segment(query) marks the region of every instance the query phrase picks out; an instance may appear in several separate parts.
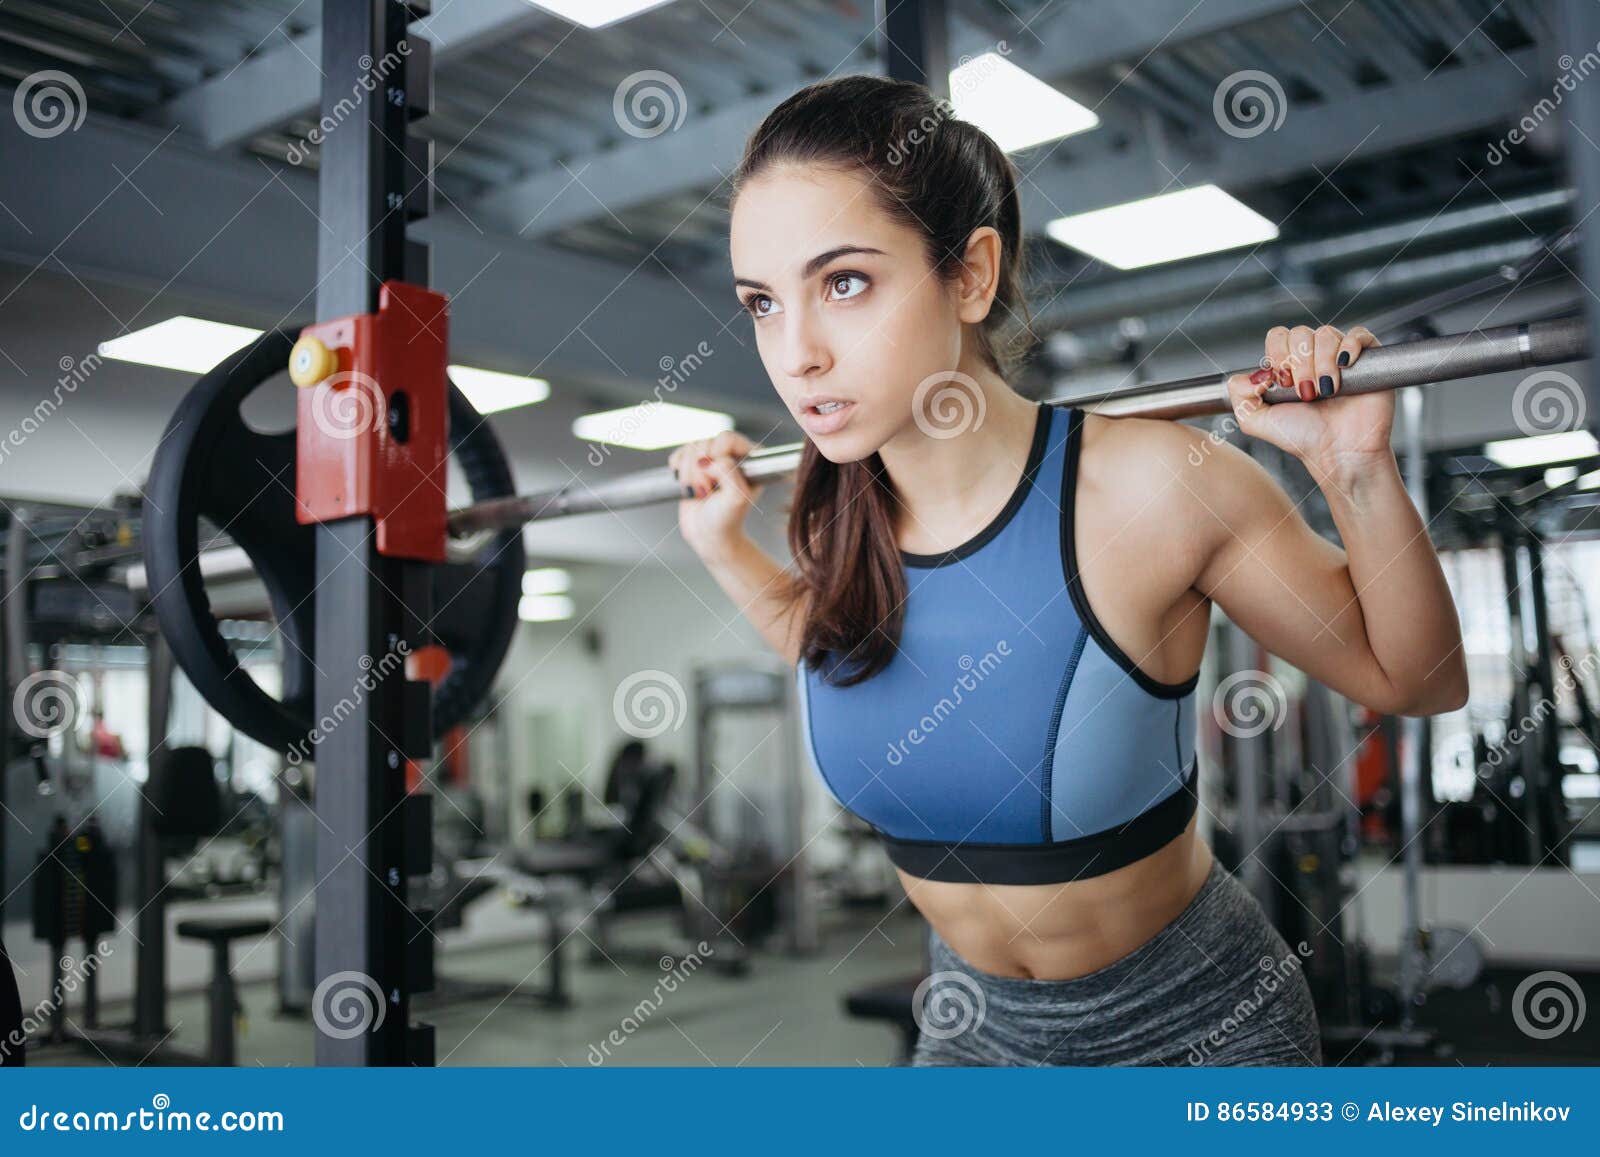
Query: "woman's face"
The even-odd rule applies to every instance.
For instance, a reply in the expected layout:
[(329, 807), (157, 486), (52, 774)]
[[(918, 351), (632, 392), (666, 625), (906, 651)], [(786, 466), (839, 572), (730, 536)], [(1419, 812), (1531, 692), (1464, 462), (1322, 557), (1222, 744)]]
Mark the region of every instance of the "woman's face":
[(779, 396), (825, 458), (837, 463), (861, 460), (913, 426), (913, 398), (922, 381), (962, 367), (963, 315), (972, 316), (959, 291), (931, 270), (922, 235), (883, 214), (867, 181), (852, 171), (780, 165), (745, 185), (736, 199), (729, 232), (736, 293), (752, 319), (760, 356)]

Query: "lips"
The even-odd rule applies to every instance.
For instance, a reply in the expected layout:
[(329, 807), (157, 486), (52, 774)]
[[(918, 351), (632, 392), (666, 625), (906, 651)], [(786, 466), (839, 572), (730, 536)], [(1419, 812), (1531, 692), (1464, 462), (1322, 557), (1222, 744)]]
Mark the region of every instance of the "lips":
[(802, 399), (800, 405), (800, 418), (802, 426), (812, 435), (822, 435), (836, 432), (846, 424), (856, 408), (856, 403), (845, 399), (819, 395)]

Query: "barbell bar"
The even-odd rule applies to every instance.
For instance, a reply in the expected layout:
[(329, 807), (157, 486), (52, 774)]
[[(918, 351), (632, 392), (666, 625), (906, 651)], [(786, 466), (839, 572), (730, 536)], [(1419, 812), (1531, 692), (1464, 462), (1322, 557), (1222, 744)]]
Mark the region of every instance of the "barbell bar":
[[(1358, 395), (1455, 381), (1484, 374), (1559, 364), (1588, 357), (1586, 323), (1581, 316), (1527, 322), (1416, 340), (1370, 349), (1341, 374), (1341, 395)], [(589, 484), (575, 481), (557, 489), (485, 501), (452, 511), (447, 518), (451, 536), (459, 537), (579, 514), (615, 511), (681, 500), (693, 494), (663, 466)], [(1226, 382), (1233, 374), (1254, 372), (1255, 367), (1050, 399), (1105, 416), (1180, 419), (1230, 412)], [(790, 477), (799, 468), (801, 442), (758, 450), (739, 461), (741, 472), (754, 484)], [(1271, 386), (1262, 397), (1269, 405), (1300, 401), (1293, 389)]]

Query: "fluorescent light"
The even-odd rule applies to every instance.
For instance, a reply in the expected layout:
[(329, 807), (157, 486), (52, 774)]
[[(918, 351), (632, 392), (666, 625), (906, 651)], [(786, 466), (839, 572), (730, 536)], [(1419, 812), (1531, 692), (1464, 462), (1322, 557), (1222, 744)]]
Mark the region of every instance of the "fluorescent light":
[(449, 365), (448, 371), (453, 381), (481, 415), (539, 402), (547, 398), (550, 393), (549, 381), (543, 379), (485, 370), (462, 365)]
[(525, 572), (522, 581), (522, 593), (526, 596), (536, 596), (566, 593), (571, 587), (571, 578), (569, 572), (562, 568), (549, 567), (533, 569)]
[(985, 131), (1007, 153), (1097, 127), (1100, 121), (1096, 114), (1043, 81), (995, 53), (983, 53), (950, 72), (950, 99), (958, 117)]
[(1120, 269), (1131, 269), (1270, 240), (1279, 236), (1277, 226), (1214, 185), (1202, 185), (1090, 212), (1059, 218), (1046, 224), (1050, 237)]
[(1574, 466), (1550, 467), (1544, 471), (1543, 482), (1547, 488), (1555, 489), (1579, 477), (1580, 472), (1578, 467)]
[(1517, 468), (1595, 455), (1600, 449), (1594, 436), (1584, 429), (1486, 443), (1483, 454), (1503, 467)]
[(524, 595), (519, 602), (518, 614), (520, 620), (527, 622), (550, 622), (570, 619), (574, 613), (574, 603), (570, 597), (560, 594), (549, 594), (545, 595)]
[(98, 352), (101, 357), (192, 373), (205, 373), (261, 335), (260, 330), (181, 315), (99, 344)]
[(542, 8), (584, 27), (597, 28), (625, 19), (666, 3), (671, 0), (529, 0), (534, 6)]
[(1583, 475), (1579, 477), (1576, 483), (1576, 489), (1583, 490), (1591, 490), (1600, 488), (1600, 470), (1595, 470)]
[(671, 403), (642, 403), (638, 405), (582, 416), (574, 421), (572, 429), (575, 436), (583, 440), (606, 443), (642, 450), (654, 450), (679, 445), (691, 440), (708, 438), (734, 427), (732, 416), (723, 413)]

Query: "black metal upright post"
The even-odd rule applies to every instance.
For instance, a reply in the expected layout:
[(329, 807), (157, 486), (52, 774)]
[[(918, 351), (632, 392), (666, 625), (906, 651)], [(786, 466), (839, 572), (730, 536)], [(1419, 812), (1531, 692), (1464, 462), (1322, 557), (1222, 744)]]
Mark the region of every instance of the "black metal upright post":
[[(431, 937), (414, 937), (406, 897), (405, 767), (408, 706), (416, 703), (403, 678), (384, 679), (372, 691), (356, 692), (380, 658), (418, 641), (417, 623), (429, 617), (429, 573), (426, 564), (379, 555), (370, 516), (319, 524), (316, 542), (316, 718), (340, 720), (321, 737), (316, 752), (317, 873), (315, 971), (323, 1003), (340, 987), (382, 994), (369, 1030), (349, 1035), (318, 1008), (317, 1065), (432, 1065), (432, 1027), (408, 1023), (417, 951), (431, 951)], [(323, 141), (320, 154), (317, 320), (376, 312), (380, 287), (388, 279), (426, 282), (426, 264), (406, 241), (406, 221), (414, 219), (415, 189), (427, 180), (407, 157), (407, 123), (421, 96), (415, 90), (428, 49), (418, 41), (402, 46), (409, 20), (427, 6), (387, 0), (325, 0), (322, 11)]]
[(877, 49), (886, 74), (891, 78), (925, 84), (938, 98), (948, 98), (950, 64), (946, 0), (875, 0)]
[[(1600, 92), (1580, 82), (1563, 109), (1568, 119), (1566, 153), (1569, 176), (1577, 188), (1578, 215), (1582, 216), (1600, 202), (1600, 152), (1594, 145), (1600, 138)], [(1600, 7), (1591, 0), (1565, 0), (1563, 31), (1565, 41), (1559, 51), (1571, 60), (1585, 58), (1600, 41)], [(1585, 419), (1588, 429), (1600, 438), (1600, 376), (1593, 368), (1600, 363), (1600, 310), (1591, 305), (1586, 308), (1591, 359), (1586, 381), (1587, 403)], [(1600, 286), (1600, 232), (1591, 222), (1579, 232), (1578, 245), (1579, 275), (1586, 286)]]

